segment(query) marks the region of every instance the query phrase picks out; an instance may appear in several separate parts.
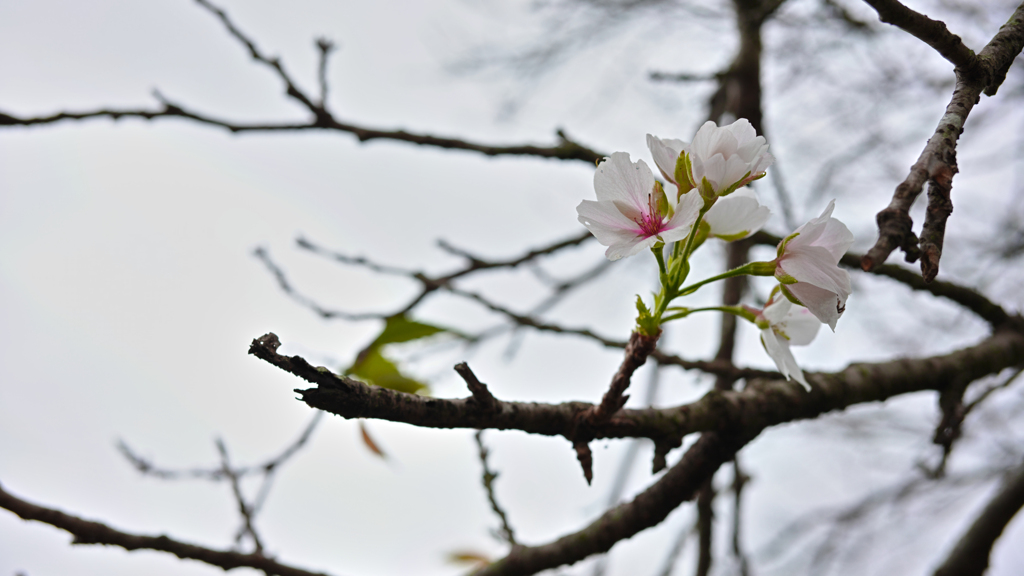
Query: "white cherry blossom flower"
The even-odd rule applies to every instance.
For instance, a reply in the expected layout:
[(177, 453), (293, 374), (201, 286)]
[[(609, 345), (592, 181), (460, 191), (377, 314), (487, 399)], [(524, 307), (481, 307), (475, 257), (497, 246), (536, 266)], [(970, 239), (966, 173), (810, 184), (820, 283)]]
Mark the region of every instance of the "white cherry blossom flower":
[(680, 178), (684, 180), (682, 185), (677, 181), (676, 174), (677, 169), (685, 172), (684, 165), (679, 165), (683, 153), (687, 150), (688, 144), (678, 139), (662, 139), (647, 133), (647, 143), (655, 163), (662, 175), (679, 189), (680, 193), (684, 193), (695, 187), (688, 180), (688, 176), (684, 173), (680, 174)]
[[(763, 136), (757, 136), (755, 130), (748, 120), (741, 118), (728, 126), (720, 127), (713, 121), (706, 122), (697, 132), (687, 151), (690, 168), (691, 181), (706, 194), (712, 193), (723, 196), (763, 176), (766, 170), (774, 161), (774, 157), (767, 152), (768, 146)], [(705, 178), (710, 186), (711, 190), (703, 190)]]
[(831, 217), (835, 204), (833, 199), (818, 218), (813, 219), (799, 228), (779, 244), (775, 276), (782, 284), (782, 288), (788, 297), (807, 308), (822, 322), (829, 325), (834, 332), (837, 321), (845, 309), (846, 302), (851, 290), (849, 273), (837, 266), (839, 261), (853, 242), (853, 235), (843, 223)]
[(597, 201), (584, 200), (577, 208), (579, 221), (589, 229), (601, 244), (608, 246), (606, 255), (611, 261), (633, 255), (662, 241), (667, 243), (686, 239), (704, 203), (698, 194), (684, 195), (676, 205), (676, 199), (669, 199), (656, 183), (650, 168), (642, 160), (632, 163), (628, 153), (616, 152), (599, 164), (594, 179)]
[(708, 223), (710, 230), (709, 235), (717, 237), (727, 241), (733, 241), (745, 238), (761, 229), (770, 217), (770, 211), (766, 206), (760, 205), (756, 192), (748, 188), (743, 188), (726, 197), (719, 199), (706, 214), (703, 221)]
[(757, 136), (755, 130), (748, 120), (740, 119), (728, 126), (720, 127), (713, 121), (708, 121), (699, 129), (691, 143), (673, 139), (661, 139), (651, 135), (647, 135), (647, 142), (655, 162), (665, 178), (677, 185), (682, 193), (697, 186), (705, 196), (725, 196), (759, 178), (763, 177), (767, 168), (775, 161), (769, 152), (764, 136)]
[(756, 311), (757, 324), (761, 331), (761, 342), (781, 373), (788, 379), (794, 379), (810, 392), (810, 388), (789, 347), (807, 345), (814, 339), (821, 325), (818, 319), (806, 308), (794, 305), (779, 294), (760, 311)]

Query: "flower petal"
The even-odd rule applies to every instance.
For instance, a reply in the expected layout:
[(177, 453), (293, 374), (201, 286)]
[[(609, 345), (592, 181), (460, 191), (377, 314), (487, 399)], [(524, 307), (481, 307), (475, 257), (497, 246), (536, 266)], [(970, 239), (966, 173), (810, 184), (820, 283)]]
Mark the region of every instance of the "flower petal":
[(665, 224), (665, 228), (660, 235), (664, 241), (669, 242), (678, 241), (684, 239), (689, 235), (691, 228), (696, 221), (698, 215), (703, 206), (704, 202), (703, 198), (695, 192), (683, 194), (675, 208), (675, 213), (671, 219)]
[(800, 306), (792, 306), (786, 316), (779, 324), (780, 329), (783, 331), (791, 346), (801, 346), (810, 344), (817, 334), (822, 324), (808, 309)]
[(623, 238), (641, 235), (642, 231), (637, 223), (624, 216), (613, 202), (584, 200), (577, 206), (578, 220), (592, 232), (601, 244), (608, 245), (619, 241)]
[[(727, 237), (731, 240), (735, 240), (748, 236), (763, 227), (770, 216), (770, 210), (765, 206), (760, 205), (754, 191), (746, 188), (740, 189), (726, 197), (719, 198), (705, 216), (704, 221), (710, 225), (710, 234), (714, 236)], [(738, 239), (734, 236), (743, 233)]]
[(728, 188), (739, 182), (746, 176), (749, 171), (749, 164), (742, 159), (739, 155), (731, 155), (725, 162), (723, 178), (721, 182), (721, 186), (723, 190)]
[(631, 240), (610, 245), (605, 254), (608, 259), (614, 261), (626, 257), (634, 255), (645, 249), (651, 248), (657, 241), (657, 237), (653, 236), (648, 237), (636, 236)]
[(783, 297), (779, 297), (768, 303), (764, 308), (762, 314), (765, 319), (772, 325), (777, 325), (783, 321), (788, 315), (793, 305), (790, 301)]
[(777, 335), (772, 328), (768, 328), (761, 331), (761, 340), (766, 351), (775, 363), (780, 372), (788, 379), (793, 378), (798, 382), (809, 392), (811, 389), (790, 350), (788, 343)]
[(826, 223), (822, 231), (815, 244), (824, 247), (830, 252), (837, 263), (842, 257), (853, 243), (854, 237), (851, 231), (840, 221), (834, 218), (830, 218)]
[(655, 163), (663, 177), (674, 184), (678, 184), (674, 177), (676, 164), (681, 153), (686, 149), (687, 145), (683, 141), (675, 139), (661, 139), (648, 133), (647, 138), (647, 144)]
[(802, 282), (809, 283), (826, 290), (846, 296), (852, 291), (850, 282), (849, 273), (837, 266), (828, 250), (820, 246), (799, 246), (794, 248), (793, 244), (801, 237), (798, 236), (786, 246), (785, 253), (778, 261), (778, 270)]
[(616, 152), (598, 165), (594, 178), (594, 185), (598, 201), (616, 201), (625, 204), (642, 213), (648, 210), (648, 197), (652, 192), (655, 180), (653, 174), (647, 164), (640, 160), (635, 163), (631, 162), (628, 152)]
[(756, 136), (756, 131), (750, 122), (745, 118), (740, 118), (728, 126), (723, 127), (722, 130), (728, 130), (734, 136), (741, 146), (746, 142), (760, 138), (762, 144), (765, 138)]
[(721, 154), (716, 154), (708, 158), (704, 159), (702, 173), (698, 174), (695, 166), (694, 169), (694, 176), (698, 184), (704, 177), (708, 180), (716, 193), (723, 187), (726, 165), (725, 157)]
[(834, 293), (804, 282), (799, 282), (785, 287), (789, 291), (821, 322), (830, 326), (833, 331), (840, 316), (845, 309), (846, 301), (846, 296)]

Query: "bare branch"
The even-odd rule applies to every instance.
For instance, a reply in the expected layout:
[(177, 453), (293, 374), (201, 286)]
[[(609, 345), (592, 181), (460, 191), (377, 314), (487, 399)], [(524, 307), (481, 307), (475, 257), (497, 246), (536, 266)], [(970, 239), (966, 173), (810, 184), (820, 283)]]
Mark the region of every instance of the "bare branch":
[(263, 555), (263, 545), (254, 527), (253, 520), (254, 512), (246, 501), (241, 489), (239, 477), (232, 469), (227, 449), (222, 440), (217, 438), (216, 445), (221, 458), (221, 471), (230, 482), (232, 490), (243, 524), (236, 537), (236, 543), (240, 543), (242, 538), (247, 534), (252, 541), (254, 546), (254, 554)]
[(237, 123), (213, 116), (188, 110), (184, 106), (171, 102), (157, 92), (155, 96), (162, 105), (160, 109), (101, 109), (85, 112), (60, 112), (46, 116), (24, 117), (0, 112), (0, 126), (37, 126), (70, 120), (138, 118), (149, 120), (167, 118), (179, 118), (226, 129), (233, 133), (258, 132), (284, 132), (316, 130), (329, 130), (352, 134), (361, 142), (379, 139), (399, 141), (445, 149), (472, 151), (490, 156), (512, 155), (567, 160), (578, 160), (593, 164), (605, 156), (573, 140), (561, 129), (556, 130), (557, 144), (547, 147), (531, 145), (488, 145), (455, 138), (413, 133), (403, 130), (389, 130), (375, 129), (339, 121), (327, 110), (325, 100), (327, 92), (326, 60), (331, 47), (322, 40), (317, 43), (320, 54), (319, 76), (321, 97), (317, 103), (298, 87), (293, 78), (288, 74), (279, 58), (266, 56), (256, 46), (255, 42), (235, 25), (224, 11), (206, 0), (195, 0), (198, 4), (218, 17), (230, 35), (243, 44), (253, 59), (271, 69), (284, 82), (287, 95), (302, 104), (314, 116), (309, 122), (261, 123)]
[(113, 529), (102, 523), (86, 520), (57, 510), (36, 505), (16, 497), (0, 487), (0, 508), (7, 509), (23, 519), (46, 523), (74, 535), (73, 544), (95, 544), (117, 546), (129, 551), (138, 550), (152, 550), (170, 553), (182, 559), (191, 559), (226, 570), (244, 567), (249, 567), (279, 576), (328, 576), (324, 573), (310, 571), (282, 564), (260, 554), (244, 554), (238, 552), (215, 550), (171, 539), (165, 535), (155, 536), (136, 535)]
[[(303, 238), (298, 239), (299, 247), (341, 263), (363, 267), (381, 273), (408, 277), (422, 284), (422, 289), (398, 311), (390, 313), (380, 312), (358, 313), (329, 309), (297, 291), (288, 280), (282, 269), (272, 261), (265, 248), (257, 248), (254, 253), (275, 277), (283, 291), (294, 300), (326, 319), (341, 319), (352, 320), (383, 319), (392, 315), (408, 313), (432, 293), (440, 289), (474, 301), (497, 313), (504, 315), (518, 326), (554, 333), (572, 334), (593, 340), (607, 347), (625, 348), (627, 343), (606, 338), (587, 329), (569, 328), (549, 323), (514, 312), (489, 300), (481, 295), (453, 287), (453, 281), (479, 271), (498, 269), (511, 269), (533, 261), (538, 258), (579, 244), (594, 236), (587, 232), (545, 247), (532, 250), (523, 255), (507, 260), (487, 261), (444, 243), (443, 248), (470, 261), (468, 265), (451, 273), (431, 277), (422, 272), (378, 264), (364, 257), (354, 257), (322, 248)], [(673, 365), (688, 369), (698, 369), (709, 373), (728, 376), (734, 380), (741, 378), (774, 378), (779, 376), (779, 372), (738, 367), (725, 360), (698, 361), (686, 360), (676, 355), (655, 350), (649, 355), (662, 365)], [(570, 290), (595, 277), (605, 269), (605, 264), (556, 286), (552, 295), (537, 308), (542, 310), (551, 305)]]
[(262, 247), (257, 247), (252, 254), (262, 261), (267, 268), (274, 276), (279, 286), (289, 297), (315, 312), (324, 319), (330, 319), (339, 318), (351, 321), (386, 318), (389, 314), (379, 313), (352, 313), (344, 311), (326, 309), (313, 300), (300, 293), (291, 285), (282, 269), (271, 260), (268, 251)]
[(973, 51), (964, 45), (960, 37), (950, 32), (943, 22), (934, 20), (907, 7), (897, 0), (863, 0), (877, 12), (881, 21), (898, 27), (918, 38), (933, 48), (954, 65), (967, 71), (975, 69), (980, 65), (978, 59)]
[[(116, 447), (128, 461), (141, 473), (145, 475), (167, 480), (173, 480), (191, 478), (200, 478), (215, 481), (222, 481), (225, 477), (222, 467), (185, 469), (177, 470), (159, 467), (134, 452), (123, 440), (119, 440)], [(308, 441), (322, 417), (322, 413), (317, 412), (310, 420), (299, 436), (278, 455), (260, 464), (235, 468), (232, 472), (240, 478), (255, 474), (268, 474), (273, 472), (296, 454)]]
[[(1010, 19), (991, 40), (977, 57), (960, 63), (965, 58), (961, 52), (951, 49), (941, 53), (959, 66), (956, 70), (957, 80), (952, 97), (938, 126), (905, 180), (896, 189), (888, 207), (879, 212), (876, 218), (879, 230), (879, 239), (861, 261), (862, 268), (869, 271), (884, 263), (893, 250), (900, 248), (905, 252), (908, 263), (921, 258), (922, 276), (929, 282), (937, 276), (946, 221), (953, 208), (950, 199), (952, 178), (958, 170), (956, 162), (956, 144), (968, 116), (983, 92), (993, 96), (1013, 61), (1024, 47), (1024, 4), (1020, 4)], [(927, 183), (929, 187), (929, 206), (920, 244), (912, 231), (913, 222), (909, 215), (910, 208)], [(910, 11), (895, 0), (865, 0), (901, 15), (901, 9)], [(919, 23), (908, 25), (920, 34), (929, 27)], [(948, 47), (950, 39), (946, 37), (942, 45)], [(935, 24), (945, 26), (918, 15)]]
[(629, 397), (623, 394), (630, 384), (633, 373), (646, 362), (647, 358), (655, 348), (660, 334), (655, 336), (649, 336), (633, 331), (625, 348), (624, 358), (600, 404), (590, 414), (588, 420), (589, 424), (598, 424), (608, 421), (626, 402)]
[(323, 107), (316, 104), (304, 93), (296, 87), (295, 83), (285, 70), (279, 58), (265, 56), (256, 46), (253, 40), (246, 35), (231, 21), (226, 12), (206, 0), (194, 0), (198, 4), (218, 17), (228, 32), (232, 36), (245, 46), (252, 58), (256, 61), (274, 70), (286, 86), (286, 94), (300, 102), (318, 118), (328, 119), (329, 115)]
[(673, 73), (657, 71), (650, 71), (648, 77), (651, 81), (664, 82), (699, 82), (718, 81), (728, 73), (722, 72), (702, 74), (688, 73)]
[(733, 481), (731, 486), (733, 495), (732, 551), (739, 565), (740, 576), (749, 576), (749, 562), (743, 549), (741, 536), (742, 518), (742, 498), (744, 487), (751, 478), (742, 469), (737, 455), (733, 460)]
[(1009, 523), (1024, 504), (1024, 464), (1011, 472), (998, 492), (987, 505), (950, 553), (946, 560), (935, 572), (935, 576), (981, 576), (988, 568), (991, 549)]
[[(476, 293), (448, 287), (447, 292), (473, 300), (493, 311), (504, 315), (518, 325), (535, 329), (544, 332), (575, 335), (589, 339), (611, 348), (626, 348), (628, 342), (613, 340), (597, 334), (587, 328), (570, 328), (543, 322), (535, 318), (519, 314), (495, 303)], [(678, 366), (684, 369), (694, 369), (717, 375), (724, 375), (734, 379), (745, 378), (774, 378), (782, 376), (777, 372), (741, 367), (737, 367), (729, 361), (718, 360), (702, 361), (688, 360), (656, 349), (650, 352), (650, 356), (660, 364)]]
[(493, 511), (499, 518), (501, 522), (501, 529), (500, 533), (504, 541), (513, 546), (517, 545), (514, 533), (508, 521), (507, 515), (498, 502), (495, 495), (493, 483), (498, 478), (498, 473), (491, 471), (488, 466), (487, 459), (489, 453), (482, 440), (483, 431), (479, 430), (474, 436), (476, 442), (478, 447), (478, 454), (483, 470), (482, 482), (486, 492)]
[(492, 411), (498, 409), (498, 402), (488, 389), (486, 385), (479, 380), (469, 367), (467, 363), (463, 362), (455, 365), (454, 369), (466, 383), (471, 393), (473, 398), (483, 409)]
[(697, 494), (696, 501), (697, 514), (698, 554), (695, 576), (708, 576), (712, 563), (712, 532), (714, 520), (713, 506), (715, 494), (712, 474), (700, 488)]
[(630, 502), (612, 508), (591, 524), (581, 530), (544, 545), (516, 547), (505, 557), (475, 572), (473, 576), (516, 576), (533, 574), (545, 569), (574, 563), (591, 555), (607, 551), (616, 543), (659, 523), (683, 502), (693, 498), (699, 486), (755, 436), (757, 432), (733, 435), (710, 432), (704, 434), (686, 453), (679, 463), (673, 466), (656, 482)]
[(320, 54), (318, 70), (318, 75), (320, 90), (319, 107), (323, 109), (326, 105), (326, 101), (328, 92), (327, 71), (327, 64), (328, 58), (331, 52), (336, 49), (335, 45), (329, 40), (325, 38), (317, 38), (316, 45)]
[[(1019, 364), (1024, 356), (1024, 333), (1003, 328), (977, 344), (945, 355), (868, 364), (853, 364), (839, 372), (806, 374), (813, 387), (811, 393), (786, 380), (760, 380), (749, 383), (741, 392), (713, 390), (694, 403), (663, 409), (622, 409), (606, 422), (587, 428), (587, 439), (641, 437), (653, 439), (656, 444), (680, 444), (685, 435), (695, 432), (735, 428), (754, 429), (807, 418), (860, 403), (880, 401), (898, 395), (925, 390), (943, 390), (952, 380), (963, 378), (971, 381)], [(318, 386), (295, 390), (310, 407), (330, 412), (346, 418), (375, 418), (433, 428), (511, 429), (549, 436), (562, 436), (575, 443), (581, 415), (595, 408), (585, 401), (554, 404), (498, 401), (496, 411), (485, 411), (475, 400), (428, 398), (369, 385), (336, 374), (326, 368), (312, 366), (300, 356), (284, 356), (277, 353), (281, 341), (271, 333), (253, 341), (248, 353)]]
[(994, 384), (987, 388), (964, 407), (964, 414), (965, 416), (975, 409), (993, 393), (999, 390), (1004, 389), (1011, 385), (1024, 371), (1024, 365), (1016, 369), (1000, 383)]

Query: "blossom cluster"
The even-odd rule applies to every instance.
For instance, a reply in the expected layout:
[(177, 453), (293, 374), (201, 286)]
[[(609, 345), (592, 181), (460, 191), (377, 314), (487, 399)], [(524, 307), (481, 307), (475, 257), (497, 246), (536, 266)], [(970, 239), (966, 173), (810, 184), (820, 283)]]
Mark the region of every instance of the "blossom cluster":
[[(818, 218), (814, 218), (780, 241), (774, 261), (752, 262), (731, 271), (685, 286), (691, 252), (712, 236), (728, 242), (743, 239), (760, 230), (768, 222), (770, 211), (747, 185), (763, 176), (774, 161), (764, 137), (758, 135), (749, 121), (742, 119), (722, 128), (709, 121), (699, 129), (691, 142), (647, 136), (647, 143), (656, 167), (667, 184), (663, 184), (643, 160), (631, 161), (628, 153), (616, 152), (599, 163), (594, 179), (597, 200), (583, 200), (577, 209), (579, 219), (607, 249), (606, 256), (612, 261), (651, 249), (658, 262), (662, 287), (650, 310), (638, 299), (638, 329), (655, 336), (663, 323), (702, 310), (717, 310), (743, 317), (760, 327), (762, 344), (782, 374), (810, 388), (789, 347), (811, 343), (823, 322), (834, 331), (851, 291), (849, 274), (837, 265), (853, 241), (853, 235), (843, 223), (833, 217), (834, 199)], [(779, 283), (764, 307), (730, 306), (696, 309), (669, 306), (674, 299), (692, 293), (709, 282), (744, 274), (775, 277)]]

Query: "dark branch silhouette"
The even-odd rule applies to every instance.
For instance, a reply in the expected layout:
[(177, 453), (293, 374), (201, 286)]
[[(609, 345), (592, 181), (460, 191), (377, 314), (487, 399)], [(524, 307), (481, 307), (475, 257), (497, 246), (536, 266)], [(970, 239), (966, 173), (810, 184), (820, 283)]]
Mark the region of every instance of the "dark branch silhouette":
[(971, 526), (958, 542), (945, 561), (935, 572), (935, 576), (981, 576), (988, 568), (991, 549), (1008, 524), (1024, 505), (1024, 464), (1011, 472), (997, 493), (989, 502)]
[(175, 540), (165, 535), (155, 536), (136, 535), (118, 530), (101, 523), (87, 520), (53, 509), (37, 505), (16, 497), (0, 487), (0, 507), (8, 510), (25, 520), (42, 522), (63, 530), (74, 536), (72, 544), (85, 545), (90, 544), (116, 546), (129, 551), (140, 550), (151, 550), (170, 553), (182, 559), (195, 560), (227, 571), (235, 568), (246, 567), (281, 576), (328, 576), (321, 572), (314, 572), (286, 565), (258, 553), (245, 554), (236, 552), (211, 549)]
[(101, 109), (85, 112), (60, 112), (46, 116), (26, 117), (0, 112), (0, 126), (37, 126), (72, 120), (138, 118), (148, 120), (168, 118), (178, 118), (225, 129), (233, 133), (258, 132), (289, 132), (311, 130), (327, 130), (351, 134), (361, 142), (376, 140), (390, 140), (445, 149), (472, 151), (489, 156), (527, 156), (563, 160), (578, 160), (592, 164), (601, 159), (603, 155), (573, 140), (561, 129), (555, 131), (559, 142), (552, 146), (522, 145), (488, 145), (462, 139), (409, 132), (405, 130), (387, 130), (367, 127), (338, 120), (327, 108), (325, 100), (327, 91), (326, 60), (332, 45), (323, 38), (316, 43), (321, 56), (319, 72), (321, 99), (315, 100), (301, 90), (287, 71), (279, 58), (267, 56), (258, 49), (254, 41), (234, 24), (225, 12), (206, 0), (195, 0), (198, 4), (218, 17), (230, 35), (240, 42), (256, 62), (271, 69), (284, 83), (286, 95), (298, 102), (312, 115), (307, 122), (271, 122), (241, 123), (190, 110), (182, 104), (173, 102), (158, 92), (153, 92), (161, 107), (153, 109)]
[[(938, 126), (905, 180), (897, 186), (890, 205), (876, 215), (880, 237), (860, 262), (863, 269), (870, 271), (883, 264), (892, 251), (899, 247), (904, 251), (908, 262), (921, 261), (922, 276), (930, 283), (938, 273), (946, 222), (953, 209), (950, 196), (953, 176), (958, 170), (956, 162), (956, 145), (968, 116), (983, 92), (990, 96), (994, 95), (1005, 78), (1007, 70), (1024, 47), (1024, 3), (1019, 6), (1009, 20), (975, 58), (967, 58), (969, 51), (959, 43), (959, 38), (948, 33), (943, 25), (911, 11), (895, 0), (869, 0), (879, 13), (895, 19), (895, 24), (930, 43), (936, 42), (949, 49), (939, 51), (957, 65), (955, 90)], [(920, 240), (914, 235), (909, 210), (924, 188), (928, 184), (928, 209)]]

